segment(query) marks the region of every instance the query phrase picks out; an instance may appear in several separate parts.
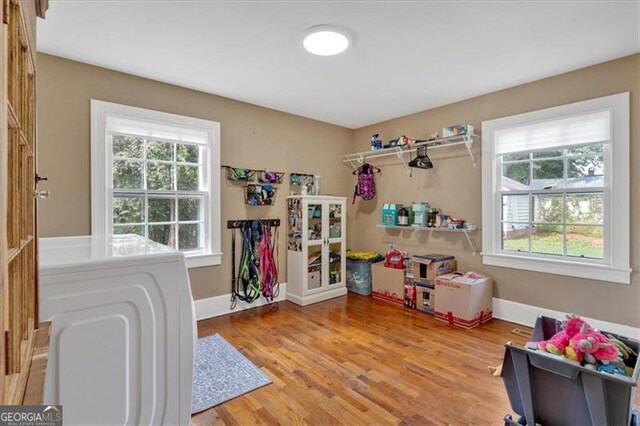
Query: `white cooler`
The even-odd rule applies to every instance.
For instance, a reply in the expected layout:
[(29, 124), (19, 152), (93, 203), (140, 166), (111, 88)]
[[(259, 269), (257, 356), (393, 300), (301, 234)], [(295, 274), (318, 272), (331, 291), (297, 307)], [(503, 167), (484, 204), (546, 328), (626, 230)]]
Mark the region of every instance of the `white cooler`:
[(40, 279), (39, 283), (40, 321), (52, 321), (51, 337), (44, 398), (44, 404), (62, 404), (65, 424), (104, 424), (112, 425), (189, 424), (196, 334), (195, 316), (184, 255), (172, 249), (138, 236), (128, 235), (111, 237), (88, 237), (40, 238)]

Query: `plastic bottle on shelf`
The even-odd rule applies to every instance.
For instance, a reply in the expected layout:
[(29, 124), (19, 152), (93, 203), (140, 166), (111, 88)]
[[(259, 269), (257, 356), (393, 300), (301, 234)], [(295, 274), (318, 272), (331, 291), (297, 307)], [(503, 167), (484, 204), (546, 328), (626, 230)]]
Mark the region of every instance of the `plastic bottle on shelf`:
[(398, 212), (397, 221), (398, 225), (401, 226), (409, 226), (409, 213), (408, 209), (404, 206), (402, 206)]

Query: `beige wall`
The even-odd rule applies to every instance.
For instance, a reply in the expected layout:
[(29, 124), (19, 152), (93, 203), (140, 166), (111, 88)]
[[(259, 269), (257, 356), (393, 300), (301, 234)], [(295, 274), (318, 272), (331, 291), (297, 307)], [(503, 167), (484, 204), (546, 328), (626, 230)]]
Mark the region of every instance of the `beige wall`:
[[(40, 188), (51, 188), (52, 197), (39, 203), (39, 228), (41, 237), (86, 235), (91, 233), (90, 190), (90, 98), (217, 121), (221, 123), (221, 150), (222, 164), (253, 168), (265, 168), (280, 171), (318, 174), (322, 176), (322, 189), (324, 194), (347, 195), (345, 180), (350, 179), (350, 171), (340, 163), (340, 155), (351, 150), (351, 130), (229, 99), (125, 74), (44, 54), (39, 54), (37, 76), (39, 148), (39, 173), (50, 180)], [(241, 218), (285, 218), (285, 197), (288, 192), (288, 183), (283, 184), (274, 207), (245, 207), (241, 188), (222, 180), (222, 236), (223, 262), (221, 266), (190, 269), (193, 295), (196, 299), (229, 293), (231, 277), (230, 232), (226, 228), (226, 220)], [(280, 281), (286, 281), (286, 231), (280, 231)]]
[[(424, 137), (446, 125), (468, 122), (480, 129), (481, 121), (626, 91), (631, 91), (631, 158), (640, 159), (640, 54), (362, 128), (354, 131), (216, 96), (46, 55), (38, 54), (39, 173), (50, 178), (52, 198), (39, 204), (40, 236), (78, 235), (90, 233), (90, 163), (89, 100), (93, 98), (222, 122), (222, 163), (240, 166), (322, 174), (323, 193), (350, 195), (354, 179), (340, 160), (341, 154), (369, 149), (370, 134), (379, 132), (385, 141), (402, 134)], [(386, 231), (376, 227), (383, 201), (408, 203), (414, 200), (425, 200), (453, 215), (481, 225), (481, 169), (478, 144), (474, 149), (478, 158), (478, 166), (473, 168), (464, 150), (456, 148), (433, 151), (434, 171), (415, 170), (411, 179), (393, 159), (376, 161), (384, 171), (376, 179), (378, 195), (373, 202), (358, 201), (355, 207), (349, 207), (348, 245), (355, 249), (386, 251), (388, 242), (396, 242), (399, 247), (412, 253), (437, 252), (453, 254), (458, 258), (460, 269), (483, 271), (496, 279), (495, 296), (504, 299), (583, 315), (634, 326), (640, 326), (640, 277), (634, 272), (631, 286), (540, 273), (484, 266), (480, 255), (472, 256), (463, 235), (438, 234), (404, 231)], [(245, 207), (240, 189), (222, 181), (223, 266), (190, 270), (194, 297), (201, 298), (228, 293), (230, 286), (230, 234), (224, 227), (227, 219), (251, 217), (285, 217), (284, 193), (289, 189), (285, 183), (274, 207)], [(631, 169), (631, 245), (631, 265), (634, 270), (640, 268), (638, 236), (640, 229), (640, 172), (634, 160)], [(280, 279), (286, 281), (285, 258), (285, 234), (280, 232)], [(475, 239), (477, 247), (482, 246), (479, 232)]]
[[(400, 248), (413, 253), (438, 252), (456, 255), (461, 270), (476, 270), (494, 277), (495, 282), (494, 297), (547, 308), (578, 313), (582, 315), (638, 327), (640, 323), (640, 274), (633, 272), (631, 285), (619, 284), (504, 268), (484, 266), (480, 255), (472, 256), (463, 235), (438, 234), (404, 231), (389, 231), (376, 228), (383, 202), (409, 203), (414, 200), (424, 200), (452, 215), (465, 218), (481, 226), (481, 163), (474, 169), (463, 147), (434, 151), (430, 154), (436, 167), (432, 170), (415, 170), (410, 179), (401, 165), (389, 165), (376, 180), (378, 195), (373, 202), (358, 202), (358, 208), (350, 211), (349, 243), (354, 249), (385, 250), (388, 243), (394, 241)], [(482, 121), (627, 91), (631, 92), (631, 264), (635, 272), (640, 266), (640, 248), (638, 237), (640, 230), (640, 122), (640, 54), (624, 58), (411, 115), (365, 127), (354, 131), (353, 151), (369, 150), (369, 141), (372, 133), (380, 133), (384, 141), (403, 134), (425, 137), (447, 125), (469, 123), (479, 130)], [(476, 238), (477, 247), (481, 247), (481, 237), (479, 232)], [(479, 153), (479, 142), (474, 150)]]

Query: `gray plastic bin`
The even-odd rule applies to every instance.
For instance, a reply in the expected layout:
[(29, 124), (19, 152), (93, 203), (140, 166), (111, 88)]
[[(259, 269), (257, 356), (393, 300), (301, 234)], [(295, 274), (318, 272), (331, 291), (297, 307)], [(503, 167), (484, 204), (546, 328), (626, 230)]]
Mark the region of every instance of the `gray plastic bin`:
[[(512, 409), (520, 418), (516, 421), (508, 414), (504, 419), (506, 425), (574, 425), (578, 426), (627, 425), (638, 425), (637, 413), (632, 409), (640, 367), (636, 359), (633, 377), (627, 377), (594, 371), (548, 353), (515, 346), (507, 342), (503, 363), (502, 376)], [(560, 330), (561, 321), (541, 316), (537, 320), (533, 332), (532, 341), (547, 340)], [(609, 332), (637, 352), (640, 347), (640, 342)]]

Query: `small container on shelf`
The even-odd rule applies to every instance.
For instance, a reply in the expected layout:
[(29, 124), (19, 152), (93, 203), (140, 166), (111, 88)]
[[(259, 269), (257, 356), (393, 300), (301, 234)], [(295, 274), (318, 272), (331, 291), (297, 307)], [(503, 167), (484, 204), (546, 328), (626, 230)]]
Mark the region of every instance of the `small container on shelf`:
[(256, 171), (251, 169), (242, 168), (227, 166), (223, 166), (226, 170), (226, 175), (228, 180), (235, 182), (250, 182), (254, 181)]
[(258, 172), (258, 178), (259, 182), (263, 183), (274, 184), (281, 184), (284, 176), (285, 176), (285, 172), (278, 172), (262, 170)]
[(245, 187), (245, 204), (252, 206), (270, 206), (275, 204), (275, 196), (277, 188), (267, 184), (250, 184)]

